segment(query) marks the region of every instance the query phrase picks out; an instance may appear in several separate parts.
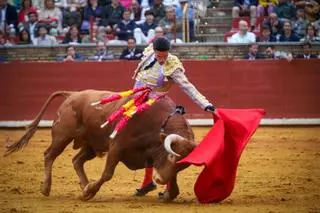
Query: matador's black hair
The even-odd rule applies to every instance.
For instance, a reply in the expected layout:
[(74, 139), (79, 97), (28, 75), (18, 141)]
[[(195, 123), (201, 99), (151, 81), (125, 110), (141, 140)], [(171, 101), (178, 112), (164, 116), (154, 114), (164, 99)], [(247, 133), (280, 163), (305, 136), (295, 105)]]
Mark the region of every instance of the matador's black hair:
[(169, 51), (171, 47), (170, 41), (167, 38), (163, 37), (160, 37), (156, 38), (153, 42), (153, 46), (154, 50), (161, 51)]

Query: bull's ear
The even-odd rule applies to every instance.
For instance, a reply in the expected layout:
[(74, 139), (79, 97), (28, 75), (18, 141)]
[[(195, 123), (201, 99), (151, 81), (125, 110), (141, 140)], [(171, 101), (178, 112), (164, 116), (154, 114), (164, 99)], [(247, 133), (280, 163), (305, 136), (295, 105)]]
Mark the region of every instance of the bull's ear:
[(164, 142), (165, 139), (168, 135), (164, 133), (161, 132), (160, 134), (160, 138), (161, 142)]

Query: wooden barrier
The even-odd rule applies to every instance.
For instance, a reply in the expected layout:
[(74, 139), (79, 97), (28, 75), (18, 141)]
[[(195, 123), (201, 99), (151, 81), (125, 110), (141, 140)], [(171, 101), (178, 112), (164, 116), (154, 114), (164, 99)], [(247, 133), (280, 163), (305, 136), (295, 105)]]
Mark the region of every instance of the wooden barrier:
[[(267, 111), (266, 118), (320, 118), (320, 60), (295, 60), (291, 62), (279, 60), (244, 61), (193, 61), (184, 61), (187, 75), (190, 80), (212, 103), (221, 108), (263, 108)], [(63, 63), (20, 63), (0, 64), (0, 82), (1, 88), (0, 93), (2, 100), (0, 106), (0, 121), (32, 120), (51, 93), (58, 90), (77, 90), (91, 89), (119, 91), (131, 89), (133, 85), (132, 74), (138, 62), (120, 61), (111, 62), (81, 62), (75, 63), (71, 62)], [(186, 106), (188, 118), (210, 118), (210, 114), (205, 112), (190, 100), (176, 85), (170, 92), (170, 96), (179, 104)], [(53, 102), (43, 118), (47, 120), (53, 120), (58, 106), (62, 100)]]

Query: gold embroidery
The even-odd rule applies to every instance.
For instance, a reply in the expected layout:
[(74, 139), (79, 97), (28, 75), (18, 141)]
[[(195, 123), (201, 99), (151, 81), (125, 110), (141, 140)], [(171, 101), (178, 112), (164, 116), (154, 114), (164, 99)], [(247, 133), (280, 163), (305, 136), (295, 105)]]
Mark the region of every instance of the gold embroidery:
[[(180, 69), (184, 72), (185, 70), (181, 62), (178, 58), (178, 57), (169, 53), (168, 57), (163, 67), (163, 72), (165, 76), (170, 76), (175, 70)], [(135, 71), (134, 77), (137, 77), (137, 75), (142, 75), (139, 73), (143, 72), (142, 67), (143, 69), (145, 63), (154, 53), (152, 44), (151, 44), (147, 47), (146, 47), (143, 53), (144, 56), (143, 57), (136, 70)], [(157, 62), (156, 64), (158, 64)]]

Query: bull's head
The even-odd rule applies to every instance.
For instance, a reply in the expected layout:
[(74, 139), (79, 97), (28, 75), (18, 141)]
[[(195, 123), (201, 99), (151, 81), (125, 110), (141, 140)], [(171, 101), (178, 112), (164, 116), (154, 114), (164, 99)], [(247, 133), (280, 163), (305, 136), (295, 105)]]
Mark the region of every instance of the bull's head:
[(162, 134), (160, 135), (162, 142), (163, 140), (164, 147), (166, 151), (167, 152), (165, 156), (167, 158), (160, 164), (162, 165), (156, 166), (154, 168), (154, 173), (153, 178), (156, 183), (160, 184), (164, 184), (168, 183), (171, 179), (181, 168), (177, 167), (176, 162), (182, 159), (192, 152), (192, 150), (196, 147), (196, 143), (193, 141), (188, 140), (185, 138), (179, 135), (175, 134), (165, 135), (167, 134)]

